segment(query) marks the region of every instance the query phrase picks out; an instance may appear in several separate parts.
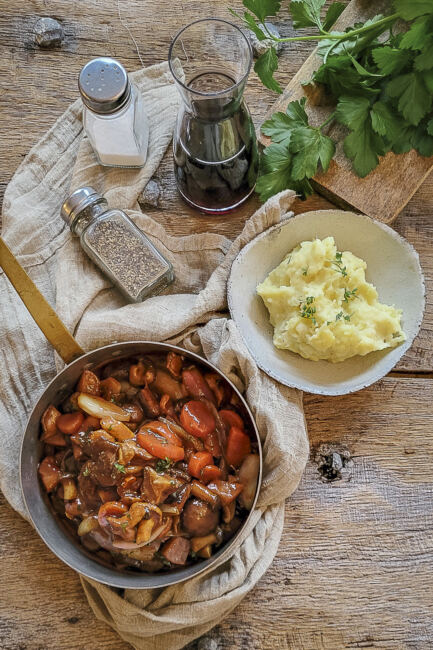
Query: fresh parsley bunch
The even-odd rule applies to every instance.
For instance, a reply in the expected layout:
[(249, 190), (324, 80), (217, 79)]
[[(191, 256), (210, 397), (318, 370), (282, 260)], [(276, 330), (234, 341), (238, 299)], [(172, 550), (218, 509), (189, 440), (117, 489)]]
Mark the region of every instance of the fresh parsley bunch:
[[(348, 131), (343, 143), (344, 154), (352, 161), (353, 170), (361, 177), (368, 175), (377, 165), (380, 157), (391, 151), (401, 154), (415, 148), (422, 156), (433, 156), (433, 0), (393, 0), (395, 12), (388, 16), (379, 15), (363, 23), (356, 24), (342, 32), (329, 31), (345, 7), (340, 1), (332, 3), (322, 19), (321, 13), (326, 0), (291, 0), (289, 8), (295, 28), (316, 27), (318, 35), (283, 38), (277, 38), (268, 32), (264, 24), (266, 17), (278, 15), (282, 4), (280, 0), (242, 0), (246, 10), (242, 19), (260, 40), (270, 39), (283, 42), (310, 40), (319, 40), (318, 53), (324, 60), (310, 81), (335, 102), (335, 107), (326, 121), (318, 127), (310, 126), (305, 108), (306, 98), (289, 103), (286, 113), (278, 112), (262, 125), (263, 133), (271, 138), (272, 144), (263, 151), (257, 189), (263, 201), (286, 188), (294, 189), (304, 197), (312, 193), (310, 179), (321, 169), (326, 172), (335, 152), (335, 142), (322, 131), (333, 121), (342, 124)], [(256, 62), (255, 70), (266, 88), (282, 93), (281, 88), (273, 76), (279, 65), (275, 49), (272, 45)]]

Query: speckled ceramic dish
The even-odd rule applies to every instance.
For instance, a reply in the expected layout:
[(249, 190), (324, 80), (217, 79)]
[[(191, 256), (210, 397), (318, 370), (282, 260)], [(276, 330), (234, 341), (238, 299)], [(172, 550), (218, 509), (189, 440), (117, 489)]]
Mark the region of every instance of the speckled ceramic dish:
[[(366, 216), (338, 210), (309, 212), (291, 217), (261, 234), (243, 248), (233, 263), (228, 284), (228, 299), (231, 315), (238, 327), (250, 352), (261, 369), (281, 383), (312, 393), (327, 395), (338, 395), (354, 392), (372, 384), (387, 374), (409, 348), (418, 332), (422, 321), (425, 303), (424, 281), (418, 255), (412, 246), (391, 228)], [(365, 356), (356, 356), (336, 364), (326, 361), (311, 361), (291, 352), (275, 348), (272, 341), (273, 331), (267, 311), (262, 300), (256, 293), (256, 287), (281, 261), (290, 250), (302, 241), (333, 236), (340, 251), (348, 250), (367, 261), (366, 279), (377, 287), (380, 301), (402, 309), (402, 326), (407, 338), (405, 342), (396, 348), (371, 353)]]

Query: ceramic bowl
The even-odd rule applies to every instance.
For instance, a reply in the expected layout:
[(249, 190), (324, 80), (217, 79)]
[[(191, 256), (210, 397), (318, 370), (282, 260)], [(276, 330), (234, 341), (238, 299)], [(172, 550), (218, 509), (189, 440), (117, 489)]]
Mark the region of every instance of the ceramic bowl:
[[(409, 243), (391, 228), (366, 216), (339, 210), (323, 210), (310, 212), (290, 217), (261, 234), (242, 249), (233, 263), (228, 284), (228, 300), (230, 312), (251, 354), (261, 369), (282, 384), (311, 393), (326, 395), (341, 395), (359, 390), (374, 383), (388, 373), (409, 348), (418, 332), (422, 321), (425, 302), (424, 280), (417, 253)], [(407, 337), (406, 341), (396, 348), (370, 353), (365, 356), (356, 356), (339, 363), (324, 361), (310, 361), (292, 352), (278, 349), (272, 344), (273, 328), (269, 321), (268, 312), (262, 300), (256, 293), (256, 286), (279, 264), (286, 254), (302, 241), (333, 236), (340, 251), (350, 251), (367, 262), (366, 279), (377, 287), (380, 301), (402, 309), (402, 327)]]

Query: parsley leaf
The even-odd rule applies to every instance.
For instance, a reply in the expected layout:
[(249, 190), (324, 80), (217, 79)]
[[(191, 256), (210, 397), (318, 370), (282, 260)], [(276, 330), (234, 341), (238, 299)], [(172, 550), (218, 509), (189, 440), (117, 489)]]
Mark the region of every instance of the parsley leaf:
[(155, 469), (157, 473), (162, 474), (170, 468), (172, 464), (172, 461), (167, 457), (164, 459), (159, 459), (155, 465)]
[(312, 194), (313, 190), (308, 180), (304, 179), (298, 183), (291, 179), (291, 173), (292, 157), (288, 145), (284, 143), (276, 143), (270, 145), (264, 150), (261, 162), (261, 172), (256, 185), (256, 190), (260, 195), (261, 200), (265, 201), (272, 196), (288, 188), (293, 190), (305, 196)]
[(326, 32), (330, 29), (339, 17), (346, 7), (344, 3), (338, 1), (331, 4), (328, 9), (323, 22), (323, 28)]
[(354, 129), (367, 118), (370, 105), (369, 98), (361, 97), (342, 96), (339, 100), (335, 113), (335, 117), (339, 122), (348, 127)]
[(394, 5), (397, 12), (399, 13), (400, 17), (407, 21), (409, 21), (420, 16), (433, 13), (433, 3), (429, 0), (394, 0)]
[(126, 473), (126, 470), (124, 465), (118, 462), (114, 462), (114, 466), (118, 472), (119, 471), (121, 473)]
[(433, 65), (433, 38), (431, 37), (424, 46), (423, 50), (415, 59), (414, 65), (415, 69), (419, 71), (432, 69)]
[(258, 18), (260, 22), (264, 22), (267, 16), (275, 16), (279, 12), (281, 5), (281, 0), (243, 0), (243, 5), (253, 13)]
[(322, 26), (320, 14), (322, 8), (325, 3), (325, 0), (291, 0), (289, 7), (293, 21), (293, 25), (295, 29), (316, 26), (321, 30)]
[(410, 28), (403, 36), (400, 43), (400, 48), (403, 49), (421, 50), (426, 37), (429, 35), (429, 23), (423, 16), (414, 21)]
[(271, 118), (263, 123), (261, 129), (263, 133), (271, 138), (273, 142), (289, 144), (291, 137), (291, 128), (293, 125), (293, 121), (286, 113), (276, 112)]
[(255, 64), (254, 69), (256, 73), (264, 85), (269, 89), (278, 93), (282, 94), (282, 89), (278, 82), (273, 77), (274, 72), (278, 69), (278, 58), (275, 49), (272, 45), (267, 51), (258, 58)]
[(411, 60), (412, 56), (411, 54), (403, 50), (389, 46), (383, 46), (372, 50), (372, 56), (374, 61), (381, 72), (385, 75), (387, 75), (400, 72)]
[(312, 127), (301, 126), (297, 128), (293, 131), (290, 149), (294, 154), (292, 170), (291, 176), (295, 180), (301, 180), (305, 177), (310, 178), (316, 174), (319, 162), (319, 160), (324, 171), (327, 171), (331, 160), (335, 152), (335, 144), (331, 138), (322, 134), (320, 130)]
[(268, 37), (263, 31), (257, 23), (255, 19), (252, 15), (247, 12), (244, 12), (244, 19), (248, 26), (254, 33), (257, 37), (259, 41), (265, 41)]
[(387, 149), (382, 137), (375, 133), (372, 127), (370, 117), (359, 124), (344, 140), (343, 147), (345, 155), (350, 159), (357, 174), (362, 178), (368, 175), (378, 164), (378, 155), (382, 155), (386, 153)]
[(413, 72), (408, 74), (400, 75), (393, 79), (387, 84), (386, 91), (389, 96), (393, 98), (398, 98), (398, 109), (410, 124), (417, 125), (424, 116), (429, 112), (432, 102), (432, 97), (427, 89), (422, 76), (418, 73)]

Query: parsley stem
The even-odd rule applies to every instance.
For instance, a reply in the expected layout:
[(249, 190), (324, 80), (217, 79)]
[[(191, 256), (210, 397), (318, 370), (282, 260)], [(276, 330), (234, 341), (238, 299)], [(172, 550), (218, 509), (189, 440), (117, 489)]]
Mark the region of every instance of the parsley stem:
[(314, 41), (318, 41), (327, 39), (332, 40), (346, 40), (358, 35), (365, 33), (374, 29), (381, 25), (385, 25), (395, 21), (400, 15), (396, 13), (383, 18), (369, 25), (365, 25), (362, 27), (341, 34), (331, 34), (333, 33), (308, 36), (292, 37), (278, 38), (273, 35), (265, 28), (269, 36), (273, 41), (278, 42)]
[(323, 128), (334, 119), (336, 111), (333, 111), (328, 117), (318, 128), (318, 130), (321, 130)]

